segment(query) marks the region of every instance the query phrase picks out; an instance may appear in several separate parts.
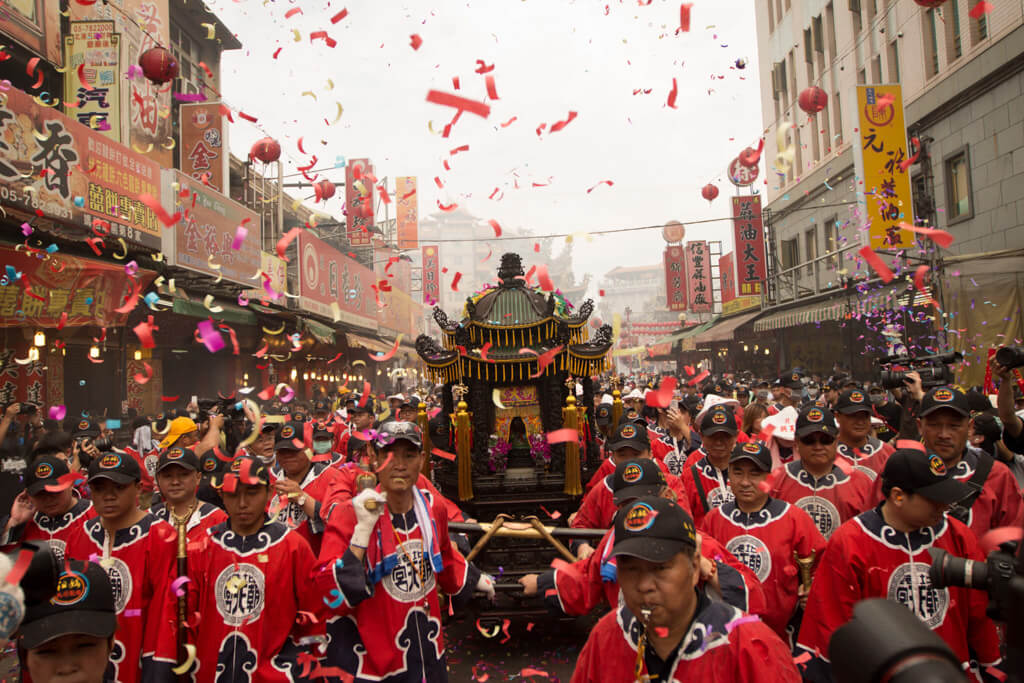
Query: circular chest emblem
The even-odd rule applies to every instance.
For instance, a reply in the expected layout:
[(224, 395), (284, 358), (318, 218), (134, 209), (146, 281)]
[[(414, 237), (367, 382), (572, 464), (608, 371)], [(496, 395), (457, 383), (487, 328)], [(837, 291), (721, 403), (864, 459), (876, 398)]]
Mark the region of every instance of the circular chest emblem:
[(853, 391), (850, 395), (849, 399), (851, 403), (864, 403), (865, 397), (863, 393), (859, 391)]
[(643, 475), (642, 467), (637, 463), (630, 463), (623, 469), (623, 480), (627, 483), (635, 483), (641, 479)]
[(208, 457), (203, 460), (202, 468), (204, 472), (212, 472), (216, 469), (217, 465), (217, 461), (212, 457)]
[(953, 392), (948, 389), (942, 388), (935, 391), (933, 395), (934, 400), (940, 402), (949, 402), (953, 400)]
[(51, 476), (53, 472), (53, 468), (51, 464), (47, 463), (40, 463), (37, 467), (35, 471), (35, 477), (38, 479), (45, 479)]
[(809, 410), (806, 417), (808, 421), (814, 423), (818, 423), (822, 421), (824, 416), (822, 411), (818, 408), (814, 408)]
[(104, 567), (110, 579), (115, 605), (115, 611), (119, 614), (124, 610), (132, 595), (133, 583), (131, 574), (127, 564), (120, 559), (115, 557), (103, 559), (100, 564)]
[(798, 381), (801, 379), (800, 378), (799, 374), (795, 373), (794, 372), (791, 376), (791, 379), (794, 381)]
[(624, 523), (624, 527), (627, 531), (636, 532), (640, 532), (651, 527), (659, 513), (645, 503), (636, 503), (627, 513)]
[(709, 507), (720, 507), (727, 502), (732, 502), (735, 498), (730, 488), (722, 488), (721, 486), (717, 486), (707, 492), (707, 500)]
[(726, 545), (726, 549), (751, 570), (762, 583), (768, 578), (772, 568), (771, 556), (764, 542), (760, 539), (751, 535), (740, 535), (730, 540)]
[(929, 457), (929, 467), (932, 473), (936, 476), (944, 476), (947, 474), (947, 470), (940, 456), (936, 454), (931, 454)]
[(20, 624), (24, 616), (24, 608), (22, 602), (13, 595), (5, 590), (0, 591), (0, 633), (9, 636)]
[(795, 505), (806, 512), (811, 518), (827, 540), (840, 524), (840, 516), (838, 510), (832, 502), (819, 496), (807, 496), (796, 501)]
[(393, 570), (383, 578), (382, 583), (387, 593), (394, 599), (403, 603), (417, 602), (429, 594), (435, 585), (435, 578), (430, 561), (423, 557), (422, 546), (422, 541), (418, 539), (410, 539), (401, 544), (400, 548), (396, 549), (397, 562)]
[(172, 460), (178, 460), (182, 458), (184, 454), (184, 450), (181, 448), (172, 448), (166, 455), (167, 459)]
[(99, 462), (99, 467), (102, 469), (114, 469), (120, 466), (122, 462), (121, 456), (116, 453), (108, 453), (102, 457)]
[(295, 433), (295, 429), (292, 425), (287, 425), (282, 428), (281, 433), (281, 439), (290, 439), (294, 437)]
[(723, 425), (727, 422), (727, 418), (726, 414), (722, 411), (717, 411), (712, 414), (712, 423), (716, 425)]
[(55, 595), (50, 599), (51, 604), (62, 606), (68, 606), (76, 604), (84, 599), (89, 594), (89, 583), (87, 578), (79, 572), (70, 571), (61, 574), (57, 581)]
[(265, 577), (258, 567), (246, 562), (226, 567), (218, 576), (215, 583), (216, 606), (226, 625), (233, 627), (238, 627), (248, 620), (258, 619), (264, 609), (265, 601)]
[(950, 602), (948, 589), (937, 589), (933, 586), (929, 577), (930, 566), (925, 563), (903, 563), (893, 571), (888, 582), (887, 598), (902, 604), (913, 612), (931, 629), (935, 629), (943, 623)]
[(627, 439), (632, 438), (636, 435), (636, 428), (632, 425), (626, 425), (621, 429), (620, 434), (621, 438)]
[(277, 521), (285, 524), (293, 529), (305, 522), (309, 519), (302, 507), (292, 500), (288, 505), (281, 509), (277, 516)]
[(756, 455), (760, 453), (761, 449), (760, 445), (755, 442), (746, 442), (742, 447), (742, 451), (749, 454)]
[(78, 429), (81, 431), (89, 430), (90, 424), (87, 420), (83, 420), (78, 423)]

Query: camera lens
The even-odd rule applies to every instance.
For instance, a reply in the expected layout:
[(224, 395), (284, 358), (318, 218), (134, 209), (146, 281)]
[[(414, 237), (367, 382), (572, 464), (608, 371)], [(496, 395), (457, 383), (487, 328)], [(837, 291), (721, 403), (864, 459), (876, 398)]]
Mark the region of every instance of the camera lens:
[(996, 361), (1001, 365), (1009, 369), (1012, 369), (1024, 366), (1024, 347), (1017, 347), (1008, 346), (1000, 348), (996, 353), (995, 356)]
[(960, 587), (986, 589), (988, 583), (988, 565), (984, 562), (971, 560), (955, 556), (941, 549), (929, 549), (933, 560), (929, 573), (930, 580), (936, 588)]

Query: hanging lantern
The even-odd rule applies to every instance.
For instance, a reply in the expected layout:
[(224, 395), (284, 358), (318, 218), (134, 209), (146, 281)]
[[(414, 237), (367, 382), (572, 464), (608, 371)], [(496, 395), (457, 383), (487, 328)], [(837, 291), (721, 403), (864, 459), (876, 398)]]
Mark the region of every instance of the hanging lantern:
[(703, 187), (701, 193), (703, 197), (710, 202), (714, 200), (718, 196), (719, 192), (718, 188), (713, 184), (709, 183)]
[(315, 202), (325, 201), (334, 196), (336, 189), (334, 183), (326, 179), (318, 181), (314, 184), (315, 198)]
[(763, 148), (763, 140), (761, 146), (757, 149), (750, 147), (745, 148), (738, 156), (739, 163), (746, 168), (752, 168), (758, 166)]
[(947, 0), (915, 0), (916, 4), (922, 7), (931, 9), (936, 8), (942, 5)]
[(664, 224), (662, 232), (663, 239), (668, 243), (674, 243), (681, 242), (685, 236), (685, 228), (683, 224), (674, 220), (670, 220)]
[(179, 72), (179, 64), (170, 51), (160, 46), (156, 46), (147, 50), (140, 55), (138, 63), (147, 79), (157, 85), (161, 85), (176, 78)]
[(280, 145), (274, 138), (266, 137), (255, 142), (252, 147), (249, 154), (250, 159), (254, 158), (266, 163), (271, 163), (280, 159), (281, 149)]
[(814, 114), (820, 112), (827, 106), (828, 100), (828, 96), (826, 92), (817, 86), (812, 86), (801, 91), (798, 100), (798, 104), (801, 109), (808, 114)]

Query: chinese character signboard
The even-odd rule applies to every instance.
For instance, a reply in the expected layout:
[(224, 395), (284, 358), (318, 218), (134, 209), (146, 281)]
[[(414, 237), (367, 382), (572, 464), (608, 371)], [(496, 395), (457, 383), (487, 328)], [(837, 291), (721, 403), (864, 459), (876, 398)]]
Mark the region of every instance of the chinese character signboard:
[[(271, 253), (260, 251), (259, 287), (244, 290), (245, 297), (253, 300), (282, 303), (281, 295), (287, 292), (287, 262)], [(275, 293), (279, 295), (275, 299)]]
[(737, 157), (729, 164), (728, 174), (730, 182), (738, 187), (750, 186), (756, 181), (759, 175), (759, 164), (752, 166), (746, 166), (739, 162), (741, 158)]
[(666, 304), (670, 311), (686, 311), (687, 297), (684, 257), (684, 248), (680, 245), (672, 245), (666, 247), (664, 254), (666, 281)]
[(193, 179), (205, 182), (208, 186), (225, 194), (224, 179), (227, 175), (228, 156), (225, 152), (226, 146), (226, 127), (224, 127), (219, 102), (207, 103), (181, 104), (180, 109), (181, 134), (180, 149), (181, 170)]
[[(4, 247), (0, 249), (0, 257), (3, 263), (13, 268), (32, 284), (31, 293), (27, 292), (20, 282), (12, 282), (0, 287), (0, 327), (51, 328), (60, 325), (63, 312), (68, 314), (62, 326), (81, 326), (110, 327), (124, 325), (128, 314), (119, 314), (115, 310), (123, 304), (125, 297), (133, 291), (134, 283), (125, 272), (123, 265), (111, 264), (64, 255), (60, 252), (49, 254), (43, 260), (32, 254)], [(142, 287), (148, 286), (155, 276), (154, 272), (140, 269), (135, 276)]]
[(766, 278), (766, 256), (760, 195), (733, 197), (732, 202), (734, 221), (734, 232), (736, 279), (736, 296), (753, 296), (761, 294), (763, 283)]
[(686, 242), (686, 266), (685, 270), (687, 278), (688, 288), (689, 310), (695, 312), (710, 312), (712, 308), (712, 273), (708, 243), (704, 241)]
[(736, 277), (734, 257), (734, 251), (720, 257), (719, 262), (719, 266), (721, 293), (721, 300), (723, 304), (730, 301), (736, 297)]
[[(68, 116), (118, 142), (121, 140), (120, 65), (120, 35), (114, 32), (114, 21), (86, 21), (70, 23), (70, 35), (65, 37), (67, 76), (64, 80), (64, 100), (77, 106), (67, 108)], [(81, 65), (85, 84), (78, 76), (78, 70)]]
[[(226, 280), (245, 285), (251, 284), (253, 275), (261, 266), (261, 216), (174, 169), (164, 170), (164, 200), (168, 213), (180, 212), (182, 216), (173, 229), (164, 230), (165, 240), (164, 250), (171, 264), (214, 276), (220, 275)], [(247, 231), (238, 249), (232, 248), (240, 225)], [(178, 183), (178, 190), (171, 189), (174, 183)]]
[(429, 306), (434, 306), (439, 302), (440, 294), (439, 265), (439, 254), (437, 245), (422, 246), (422, 282), (423, 302)]
[(372, 286), (376, 284), (374, 272), (305, 231), (298, 236), (299, 270), (299, 304), (302, 309), (335, 320), (377, 330), (377, 310), (376, 299)]
[(372, 166), (367, 159), (350, 159), (346, 167), (346, 194), (347, 232), (349, 241), (352, 246), (366, 246), (371, 244), (371, 230), (374, 225), (374, 188)]
[(397, 244), (399, 249), (415, 249), (418, 245), (418, 205), (417, 182), (416, 177), (397, 177), (396, 182), (396, 189), (395, 198), (397, 205)]
[(900, 85), (858, 86), (857, 93), (860, 139), (856, 157), (861, 163), (859, 174), (862, 178), (868, 221), (869, 243), (872, 249), (900, 249), (913, 246), (913, 234), (898, 227), (901, 222), (914, 224), (910, 178), (902, 164), (907, 158), (907, 146), (902, 95)]
[(10, 37), (53, 64), (60, 66), (61, 60), (61, 3), (44, 0), (16, 0), (3, 2), (0, 14), (0, 33)]
[(41, 210), (46, 217), (90, 228), (95, 217), (110, 222), (108, 243), (119, 238), (143, 246), (160, 250), (162, 225), (151, 208), (137, 200), (140, 194), (160, 195), (160, 169), (158, 164), (112, 141), (101, 133), (70, 119), (54, 109), (37, 106), (25, 92), (12, 88), (7, 91), (6, 106), (0, 106), (0, 203), (25, 215)]

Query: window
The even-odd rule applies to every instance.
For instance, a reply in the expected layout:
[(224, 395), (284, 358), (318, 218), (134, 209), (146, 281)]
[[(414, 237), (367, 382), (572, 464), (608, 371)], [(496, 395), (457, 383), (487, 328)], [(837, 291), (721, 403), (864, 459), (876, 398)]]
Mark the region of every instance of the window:
[(950, 8), (950, 12), (944, 13), (943, 17), (945, 20), (947, 62), (951, 63), (962, 56), (961, 25), (960, 20), (959, 2), (950, 2), (943, 5)]
[(824, 53), (825, 50), (824, 41), (822, 17), (819, 15), (812, 20), (812, 29), (814, 44), (814, 50), (819, 53)]
[(776, 0), (777, 16), (777, 23), (781, 23), (783, 11), (782, 6), (782, 0)]
[[(803, 33), (805, 62), (808, 64), (813, 64), (813, 54), (812, 33), (811, 29), (805, 29)], [(813, 75), (810, 79), (813, 80)]]
[(857, 77), (857, 83), (861, 85), (866, 84), (866, 69), (862, 68), (858, 70)]
[(799, 259), (799, 241), (797, 236), (791, 239), (782, 241), (780, 246), (782, 265), (784, 271), (796, 267)]
[(191, 38), (186, 32), (173, 23), (170, 28), (171, 48), (172, 55), (177, 59), (179, 66), (179, 74), (175, 84), (175, 90), (182, 93), (191, 94), (205, 93), (205, 73), (198, 63), (203, 60), (200, 51), (200, 44)]
[(837, 52), (836, 39), (835, 19), (833, 5), (830, 1), (826, 8), (826, 21), (828, 34), (828, 40), (827, 44), (828, 50), (828, 58), (830, 64), (835, 61)]
[(936, 21), (936, 13), (934, 9), (929, 9), (922, 15), (924, 24), (924, 37), (926, 56), (926, 62), (927, 76), (930, 78), (938, 74), (939, 69), (938, 46), (938, 41)]
[(839, 91), (833, 93), (832, 98), (833, 106), (830, 108), (833, 110), (834, 124), (836, 135), (834, 146), (836, 148), (842, 146), (843, 142), (842, 112), (841, 99)]
[(775, 21), (774, 8), (773, 6), (774, 0), (767, 0), (768, 12), (769, 33), (774, 32), (775, 26)]
[(882, 75), (881, 56), (877, 54), (872, 60), (872, 80), (873, 84), (882, 84)]
[(888, 67), (889, 81), (892, 83), (900, 83), (900, 72), (899, 55), (898, 42), (895, 40), (888, 45)]
[(835, 254), (826, 261), (827, 267), (831, 270), (838, 270), (840, 262), (839, 254), (835, 253), (839, 251), (839, 227), (837, 217), (834, 216), (824, 222), (824, 244), (825, 254)]
[(944, 161), (945, 171), (946, 198), (947, 202), (946, 214), (950, 224), (969, 219), (973, 217), (973, 205), (968, 148), (965, 146), (946, 157)]
[(806, 231), (804, 236), (805, 248), (805, 259), (807, 263), (806, 274), (813, 275), (815, 270), (815, 264), (812, 262), (818, 257), (817, 248), (817, 232), (815, 227)]
[(861, 5), (860, 0), (849, 0), (849, 6), (852, 16), (854, 34), (859, 34), (863, 28), (861, 14)]

